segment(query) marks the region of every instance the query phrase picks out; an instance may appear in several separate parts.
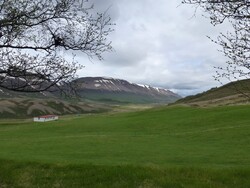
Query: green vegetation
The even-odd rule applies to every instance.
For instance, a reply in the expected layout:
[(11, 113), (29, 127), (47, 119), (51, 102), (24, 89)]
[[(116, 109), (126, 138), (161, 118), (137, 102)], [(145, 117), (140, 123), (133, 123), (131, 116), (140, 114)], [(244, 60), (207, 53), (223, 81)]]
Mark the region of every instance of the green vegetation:
[(247, 80), (242, 80), (229, 83), (221, 87), (217, 88), (213, 88), (207, 91), (193, 96), (189, 96), (185, 98), (181, 99), (176, 102), (178, 104), (184, 103), (185, 104), (194, 104), (200, 106), (222, 105), (229, 104), (234, 104), (245, 103), (249, 101), (250, 95), (250, 79), (245, 79)]
[(46, 164), (5, 161), (0, 161), (0, 183), (1, 187), (39, 187), (43, 188), (52, 187), (73, 187), (100, 188), (104, 187), (109, 188), (131, 188), (135, 187), (148, 188), (162, 187), (179, 188), (185, 187), (200, 188), (208, 188), (215, 187), (226, 188), (231, 187), (244, 188), (249, 187), (250, 182), (249, 178), (250, 174), (250, 170), (234, 170), (230, 169), (224, 170), (189, 168), (172, 168), (164, 169), (149, 167), (140, 167), (125, 165), (121, 166), (73, 165), (64, 165)]
[(83, 187), (250, 187), (250, 152), (249, 148), (250, 138), (250, 121), (249, 117), (250, 107), (246, 106), (239, 106), (204, 108), (182, 107), (163, 107), (137, 112), (113, 114), (85, 115), (62, 119), (56, 122), (41, 123), (25, 122), (0, 122), (0, 187)]

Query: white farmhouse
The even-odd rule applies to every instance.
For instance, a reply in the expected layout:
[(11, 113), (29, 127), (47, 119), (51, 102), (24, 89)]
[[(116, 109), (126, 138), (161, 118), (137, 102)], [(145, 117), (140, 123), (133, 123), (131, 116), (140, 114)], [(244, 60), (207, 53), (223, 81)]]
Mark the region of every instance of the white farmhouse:
[(42, 122), (53, 121), (58, 120), (58, 116), (54, 115), (43, 115), (45, 116), (34, 117), (33, 120), (35, 122)]

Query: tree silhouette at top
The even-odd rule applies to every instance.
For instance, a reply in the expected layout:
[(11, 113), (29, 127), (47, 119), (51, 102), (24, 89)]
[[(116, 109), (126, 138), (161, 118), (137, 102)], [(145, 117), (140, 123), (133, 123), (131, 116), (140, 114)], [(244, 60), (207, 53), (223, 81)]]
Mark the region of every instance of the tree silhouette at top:
[(0, 0), (0, 88), (4, 88), (9, 90), (25, 92), (34, 92), (45, 91), (62, 84), (71, 82), (76, 76), (76, 71), (82, 67), (75, 59), (73, 55), (70, 61), (64, 58), (66, 52), (72, 54), (75, 52), (81, 52), (85, 54), (90, 58), (97, 58), (101, 60), (103, 53), (112, 50), (111, 43), (107, 38), (109, 34), (113, 31), (110, 17), (104, 13), (93, 14), (93, 6), (89, 4), (86, 0)]

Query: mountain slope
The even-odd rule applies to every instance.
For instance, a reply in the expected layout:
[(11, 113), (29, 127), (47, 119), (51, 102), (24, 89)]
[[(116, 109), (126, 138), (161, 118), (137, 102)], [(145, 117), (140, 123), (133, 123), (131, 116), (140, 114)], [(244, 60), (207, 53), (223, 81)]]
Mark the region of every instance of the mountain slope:
[(110, 102), (131, 103), (170, 103), (175, 101), (181, 98), (180, 96), (166, 89), (153, 87), (150, 86), (131, 83), (125, 80), (119, 79), (99, 77), (86, 77), (75, 80), (74, 84), (76, 85), (76, 90), (80, 95), (83, 98), (87, 99), (100, 101), (105, 102)]
[(0, 118), (17, 118), (30, 117), (47, 114), (56, 114), (60, 115), (67, 114), (73, 114), (86, 113), (101, 112), (110, 110), (115, 106), (112, 104), (144, 104), (161, 103), (165, 104), (173, 102), (180, 98), (180, 96), (168, 90), (160, 88), (156, 88), (149, 86), (129, 83), (128, 81), (118, 79), (98, 77), (88, 77), (84, 78), (80, 78), (74, 81), (72, 85), (79, 96), (74, 102), (72, 98), (65, 98), (57, 92), (53, 91), (53, 92), (48, 91), (35, 93), (10, 91), (2, 88), (0, 88)]
[(214, 105), (218, 105), (235, 104), (244, 103), (250, 100), (250, 79), (245, 79), (247, 80), (242, 80), (229, 83), (223, 86), (217, 88), (213, 88), (205, 92), (195, 95), (186, 97), (179, 100), (174, 104), (188, 104), (205, 106)]
[(100, 105), (92, 103), (77, 102), (69, 102), (60, 100), (52, 99), (42, 99), (20, 98), (16, 98), (10, 99), (0, 99), (0, 118), (22, 118), (31, 117), (48, 114), (58, 114), (56, 115), (75, 114), (94, 113), (103, 112), (109, 110), (110, 110), (108, 106)]
[[(100, 77), (85, 77), (74, 80), (71, 84), (71, 88), (73, 86), (74, 90), (79, 94), (81, 100), (91, 100), (108, 103), (137, 103), (141, 104), (150, 103), (171, 103), (181, 98), (180, 96), (166, 89), (153, 87), (147, 85), (143, 85), (131, 83), (125, 80), (119, 79), (108, 78)], [(22, 92), (16, 92), (0, 88), (0, 98), (54, 98), (63, 99), (60, 94), (59, 90), (54, 90), (43, 92), (34, 93)], [(66, 91), (70, 91), (67, 85), (61, 87)]]

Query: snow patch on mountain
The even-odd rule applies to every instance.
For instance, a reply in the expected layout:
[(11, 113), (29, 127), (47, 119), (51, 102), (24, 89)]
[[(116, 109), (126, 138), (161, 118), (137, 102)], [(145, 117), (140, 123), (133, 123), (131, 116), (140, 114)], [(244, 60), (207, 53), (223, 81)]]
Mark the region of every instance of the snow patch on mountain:
[(100, 87), (102, 85), (100, 84), (95, 84), (94, 83), (95, 87)]
[(150, 89), (150, 86), (141, 84), (135, 84), (135, 85), (145, 88)]

